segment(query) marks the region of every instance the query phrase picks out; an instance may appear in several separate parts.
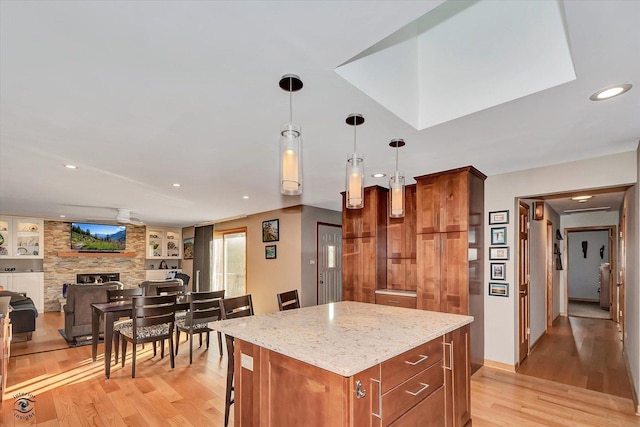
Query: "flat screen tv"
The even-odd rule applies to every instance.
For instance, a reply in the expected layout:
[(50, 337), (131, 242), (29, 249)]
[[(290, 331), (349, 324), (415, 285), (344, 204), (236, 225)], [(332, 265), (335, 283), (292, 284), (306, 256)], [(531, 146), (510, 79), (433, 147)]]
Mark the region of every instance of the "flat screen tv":
[(88, 223), (77, 223), (71, 223), (71, 249), (74, 250), (89, 252), (120, 252), (125, 250), (126, 246), (126, 227), (119, 225), (100, 224)]

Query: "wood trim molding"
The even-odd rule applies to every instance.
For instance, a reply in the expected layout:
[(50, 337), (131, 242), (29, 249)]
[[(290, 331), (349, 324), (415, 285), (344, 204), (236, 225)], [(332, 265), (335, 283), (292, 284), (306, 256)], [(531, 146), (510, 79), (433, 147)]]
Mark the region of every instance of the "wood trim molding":
[(134, 258), (138, 255), (132, 252), (109, 253), (101, 252), (103, 253), (97, 252), (58, 252), (57, 255), (59, 257), (77, 257), (100, 258), (105, 257)]
[(633, 380), (631, 373), (630, 366), (628, 358), (628, 353), (623, 349), (623, 358), (625, 365), (625, 369), (631, 388), (632, 398), (635, 409), (636, 415), (640, 415), (640, 405), (638, 400), (638, 396), (636, 392), (636, 385)]
[(484, 359), (484, 365), (493, 368), (506, 371), (515, 373), (516, 371), (516, 366), (500, 362), (492, 361), (493, 360)]

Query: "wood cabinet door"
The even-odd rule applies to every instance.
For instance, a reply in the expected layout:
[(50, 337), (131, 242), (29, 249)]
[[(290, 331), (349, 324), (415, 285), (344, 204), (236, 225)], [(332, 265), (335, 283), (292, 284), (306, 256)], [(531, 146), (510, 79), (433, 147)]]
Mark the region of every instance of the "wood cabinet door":
[(445, 393), (445, 415), (447, 427), (463, 427), (471, 420), (470, 384), (469, 326), (468, 324), (464, 326), (449, 333), (444, 336), (445, 349), (444, 353)]
[(441, 212), (441, 216), (439, 219), (439, 231), (443, 232), (460, 231), (464, 231), (468, 230), (469, 196), (468, 184), (469, 172), (459, 172), (457, 173), (445, 174), (438, 177), (438, 182)]
[(343, 194), (342, 223), (343, 238), (370, 237), (377, 236), (379, 227), (384, 229), (386, 224), (386, 213), (387, 203), (386, 196), (387, 190), (381, 187), (367, 187), (364, 192), (365, 198), (363, 209), (346, 209), (346, 194)]
[(402, 290), (406, 290), (405, 265), (405, 259), (387, 259), (387, 278), (386, 287), (389, 289)]
[(417, 278), (417, 261), (416, 257), (411, 259), (404, 259), (403, 261), (405, 264), (405, 290), (410, 291), (416, 291), (418, 279)]
[(355, 301), (371, 303), (375, 303), (375, 292), (376, 286), (379, 281), (377, 275), (379, 268), (376, 256), (376, 238), (356, 238), (354, 239), (343, 239), (342, 243), (343, 247), (342, 286), (342, 296), (344, 301)]
[(469, 284), (468, 261), (468, 245), (467, 232), (452, 232), (448, 233), (440, 233), (442, 248), (440, 258), (441, 284), (441, 311), (456, 314), (469, 314)]
[(404, 258), (416, 258), (416, 185), (406, 186), (405, 193), (405, 215), (403, 225), (405, 238), (404, 239)]
[(440, 233), (417, 234), (417, 284), (416, 288), (418, 309), (437, 311), (441, 311), (440, 271)]
[(406, 257), (405, 248), (406, 250), (406, 240), (407, 236), (405, 230), (404, 218), (387, 218), (387, 259), (400, 259)]
[(438, 221), (438, 217), (440, 213), (440, 190), (437, 177), (433, 177), (419, 180), (416, 185), (416, 233), (420, 234), (425, 233), (433, 233), (439, 231)]
[(253, 422), (254, 426), (274, 427), (293, 426), (323, 427), (328, 426), (344, 427), (348, 425), (349, 416), (346, 403), (349, 399), (346, 393), (351, 392), (348, 388), (348, 379), (336, 374), (272, 351), (260, 348), (259, 401), (259, 422)]

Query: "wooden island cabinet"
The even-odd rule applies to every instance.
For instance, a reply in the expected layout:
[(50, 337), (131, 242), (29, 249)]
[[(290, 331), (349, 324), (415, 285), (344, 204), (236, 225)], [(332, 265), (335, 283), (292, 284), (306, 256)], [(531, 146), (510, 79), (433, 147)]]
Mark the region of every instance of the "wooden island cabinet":
[(236, 426), (309, 427), (368, 427), (461, 426), (470, 425), (469, 366), (468, 333), (472, 317), (354, 302), (340, 302), (330, 304), (211, 323), (212, 327), (235, 338), (235, 393), (234, 418)]

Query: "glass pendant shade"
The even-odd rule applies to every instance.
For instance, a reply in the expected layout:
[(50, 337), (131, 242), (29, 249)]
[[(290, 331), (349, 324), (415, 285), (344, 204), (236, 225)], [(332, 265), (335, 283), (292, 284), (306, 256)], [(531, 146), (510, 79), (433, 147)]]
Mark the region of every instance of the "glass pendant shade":
[(301, 126), (292, 122), (292, 93), (298, 91), (303, 88), (303, 83), (297, 75), (291, 74), (286, 74), (281, 79), (279, 83), (280, 88), (289, 92), (289, 121), (281, 126), (280, 131), (279, 160), (280, 166), (280, 192), (284, 195), (302, 195), (302, 155), (301, 151), (302, 145)]
[(360, 209), (364, 207), (364, 166), (363, 155), (359, 153), (353, 153), (348, 156), (346, 172), (346, 208), (351, 209)]
[(280, 147), (281, 193), (285, 195), (298, 195), (302, 194), (302, 182), (301, 139), (301, 127), (294, 123), (286, 123), (281, 126)]
[(389, 183), (389, 216), (392, 218), (401, 218), (405, 216), (405, 178), (401, 172), (396, 171), (391, 177)]

